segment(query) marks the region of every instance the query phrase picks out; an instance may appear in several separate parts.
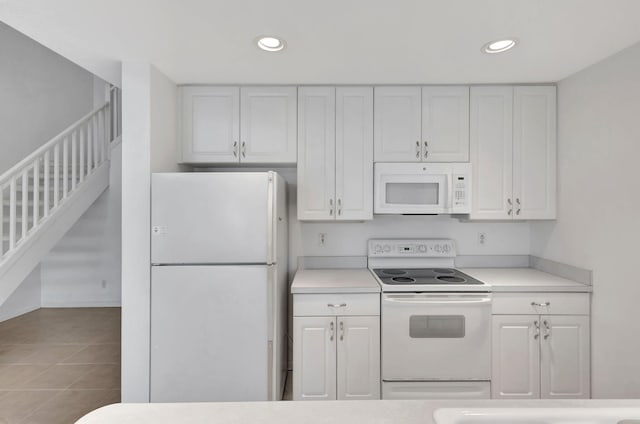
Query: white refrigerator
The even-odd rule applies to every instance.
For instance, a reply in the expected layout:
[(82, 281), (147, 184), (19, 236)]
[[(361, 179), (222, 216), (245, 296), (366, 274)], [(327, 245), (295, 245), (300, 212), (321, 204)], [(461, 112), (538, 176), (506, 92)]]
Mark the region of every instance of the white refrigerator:
[(198, 172), (194, 173), (158, 173), (152, 175), (151, 258), (151, 343), (150, 396), (152, 402), (258, 401), (281, 399), (286, 371), (286, 312), (287, 228), (286, 189), (284, 180), (275, 172)]

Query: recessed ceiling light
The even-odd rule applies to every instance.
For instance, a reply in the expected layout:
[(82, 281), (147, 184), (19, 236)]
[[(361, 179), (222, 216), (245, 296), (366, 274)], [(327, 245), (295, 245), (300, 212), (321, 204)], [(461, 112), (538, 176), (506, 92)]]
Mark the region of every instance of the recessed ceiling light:
[(509, 50), (517, 45), (518, 41), (516, 38), (509, 38), (505, 39), (495, 40), (487, 43), (482, 47), (482, 51), (489, 54), (498, 53), (504, 52)]
[(261, 36), (257, 38), (257, 44), (259, 48), (265, 51), (271, 52), (275, 52), (283, 50), (285, 46), (285, 42), (281, 39), (274, 36)]

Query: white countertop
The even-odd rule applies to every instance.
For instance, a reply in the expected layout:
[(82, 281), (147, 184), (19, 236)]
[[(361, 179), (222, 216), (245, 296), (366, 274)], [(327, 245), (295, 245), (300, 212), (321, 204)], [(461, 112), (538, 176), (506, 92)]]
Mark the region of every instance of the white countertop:
[(218, 403), (131, 404), (117, 404), (104, 407), (90, 413), (79, 420), (77, 424), (243, 424), (340, 424), (435, 424), (432, 413), (439, 408), (518, 407), (587, 407), (598, 408), (627, 407), (640, 408), (640, 400), (459, 400), (423, 401), (382, 400), (376, 401), (270, 402)]
[(462, 268), (460, 271), (491, 286), (493, 292), (592, 292), (592, 286), (587, 285), (563, 278), (531, 268)]
[(291, 291), (294, 294), (307, 293), (377, 293), (381, 291), (380, 286), (375, 278), (368, 269), (305, 269), (297, 271), (291, 286)]

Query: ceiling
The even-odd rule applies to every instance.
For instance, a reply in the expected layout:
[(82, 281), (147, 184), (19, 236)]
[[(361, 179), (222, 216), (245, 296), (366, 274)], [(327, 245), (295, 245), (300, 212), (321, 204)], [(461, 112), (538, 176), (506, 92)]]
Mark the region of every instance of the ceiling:
[[(640, 0), (634, 0), (220, 0), (0, 0), (0, 20), (109, 81), (119, 83), (121, 61), (143, 61), (151, 63), (177, 83), (286, 83), (290, 84), (470, 83), (554, 82), (640, 41)], [(487, 55), (480, 51), (485, 42), (507, 36), (516, 36), (521, 42), (514, 50), (499, 55)], [(281, 53), (268, 53), (258, 50), (253, 41), (260, 34), (274, 34), (283, 37), (289, 46)]]

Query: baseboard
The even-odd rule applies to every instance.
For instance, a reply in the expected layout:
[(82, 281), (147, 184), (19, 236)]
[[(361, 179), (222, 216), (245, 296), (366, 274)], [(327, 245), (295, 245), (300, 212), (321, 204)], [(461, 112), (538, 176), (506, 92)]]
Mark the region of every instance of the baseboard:
[(43, 301), (41, 308), (81, 308), (104, 307), (121, 307), (121, 301), (66, 301), (62, 302), (54, 301)]
[(0, 322), (3, 322), (9, 320), (36, 310), (41, 308), (39, 307), (41, 306), (28, 306), (30, 307), (21, 308), (14, 311), (10, 314), (6, 316), (0, 316)]

